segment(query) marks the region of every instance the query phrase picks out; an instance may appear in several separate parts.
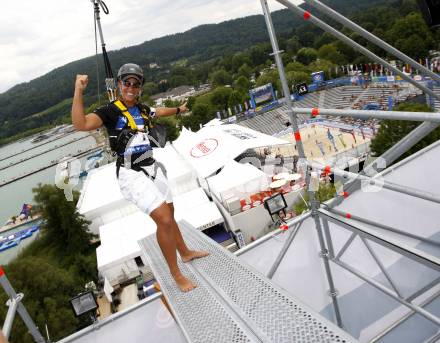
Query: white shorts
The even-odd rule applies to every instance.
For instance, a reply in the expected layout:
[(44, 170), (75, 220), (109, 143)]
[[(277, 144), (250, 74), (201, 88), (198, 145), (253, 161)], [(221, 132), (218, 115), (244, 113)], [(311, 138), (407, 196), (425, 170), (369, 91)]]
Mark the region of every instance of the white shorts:
[[(119, 185), (122, 195), (128, 200), (136, 205), (142, 211), (149, 214), (160, 206), (163, 202), (172, 203), (172, 196), (168, 181), (161, 168), (157, 168), (157, 172), (154, 180), (141, 171), (138, 172), (127, 168), (121, 167), (119, 173)], [(150, 175), (154, 175), (154, 165), (146, 167), (142, 167)]]

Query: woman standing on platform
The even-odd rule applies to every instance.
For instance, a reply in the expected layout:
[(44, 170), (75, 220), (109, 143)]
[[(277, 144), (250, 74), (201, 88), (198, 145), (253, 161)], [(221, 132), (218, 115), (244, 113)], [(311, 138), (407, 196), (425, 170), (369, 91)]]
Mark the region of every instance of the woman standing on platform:
[(83, 94), (88, 82), (88, 75), (77, 75), (72, 108), (72, 121), (75, 128), (81, 131), (88, 131), (96, 129), (104, 125), (108, 131), (111, 149), (118, 154), (117, 167), (116, 171), (121, 192), (126, 199), (137, 205), (140, 210), (150, 215), (157, 225), (157, 240), (174, 279), (181, 290), (186, 292), (191, 290), (197, 286), (182, 274), (177, 264), (176, 248), (183, 262), (206, 256), (208, 252), (191, 250), (186, 246), (174, 217), (174, 211), (170, 189), (164, 172), (153, 158), (151, 137), (149, 130), (152, 126), (150, 120), (155, 117), (177, 115), (188, 110), (185, 104), (175, 108), (151, 108), (138, 102), (144, 80), (142, 69), (137, 64), (128, 63), (119, 68), (117, 85), (119, 93), (119, 99), (97, 109), (93, 113), (85, 114), (83, 102)]

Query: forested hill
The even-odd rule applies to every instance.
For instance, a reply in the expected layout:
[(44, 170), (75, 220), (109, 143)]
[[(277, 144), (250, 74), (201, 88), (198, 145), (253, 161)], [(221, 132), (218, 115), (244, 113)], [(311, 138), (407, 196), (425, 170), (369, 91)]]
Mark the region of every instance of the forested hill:
[[(152, 62), (156, 62), (162, 65), (183, 59), (190, 65), (201, 61), (205, 61), (243, 50), (260, 42), (268, 42), (268, 37), (262, 15), (254, 15), (217, 24), (199, 26), (185, 32), (167, 36), (149, 41), (139, 45), (109, 52), (109, 57), (115, 71), (122, 64), (129, 61), (145, 66)], [(0, 138), (13, 134), (17, 126), (17, 120), (24, 119), (19, 127), (23, 129), (28, 129), (38, 126), (38, 121), (46, 123), (56, 118), (56, 111), (48, 110), (52, 114), (48, 115), (45, 110), (57, 105), (65, 114), (67, 104), (63, 101), (72, 97), (73, 91), (74, 78), (77, 73), (83, 73), (91, 76), (90, 84), (86, 95), (89, 99), (97, 93), (95, 56), (91, 56), (65, 65), (29, 82), (17, 85), (0, 95), (0, 124), (2, 128)], [(287, 10), (273, 12), (273, 20), (278, 35), (283, 36), (291, 35), (298, 32), (298, 27), (304, 25), (303, 20)], [(327, 0), (327, 4), (345, 14), (349, 14), (366, 7), (370, 7), (380, 4), (389, 4), (395, 1), (363, 0), (352, 1), (346, 0)], [(149, 74), (150, 80), (157, 81), (158, 76), (152, 70)], [(108, 46), (111, 48), (111, 41), (107, 40)], [(101, 78), (104, 70), (101, 65)]]

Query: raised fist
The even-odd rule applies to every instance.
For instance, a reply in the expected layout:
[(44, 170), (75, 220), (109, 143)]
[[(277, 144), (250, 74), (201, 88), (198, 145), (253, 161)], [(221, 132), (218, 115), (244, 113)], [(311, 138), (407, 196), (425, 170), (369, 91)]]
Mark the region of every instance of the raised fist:
[(75, 88), (82, 91), (86, 89), (88, 82), (88, 75), (79, 75), (79, 73), (76, 77)]

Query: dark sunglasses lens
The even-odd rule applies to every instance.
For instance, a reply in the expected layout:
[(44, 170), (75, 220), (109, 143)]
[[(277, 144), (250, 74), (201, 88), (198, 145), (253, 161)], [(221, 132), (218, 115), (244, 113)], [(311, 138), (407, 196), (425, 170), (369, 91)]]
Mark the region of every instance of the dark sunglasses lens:
[(133, 83), (129, 81), (123, 81), (123, 85), (126, 87), (130, 87), (131, 86), (133, 88), (140, 88), (140, 83), (135, 82)]

